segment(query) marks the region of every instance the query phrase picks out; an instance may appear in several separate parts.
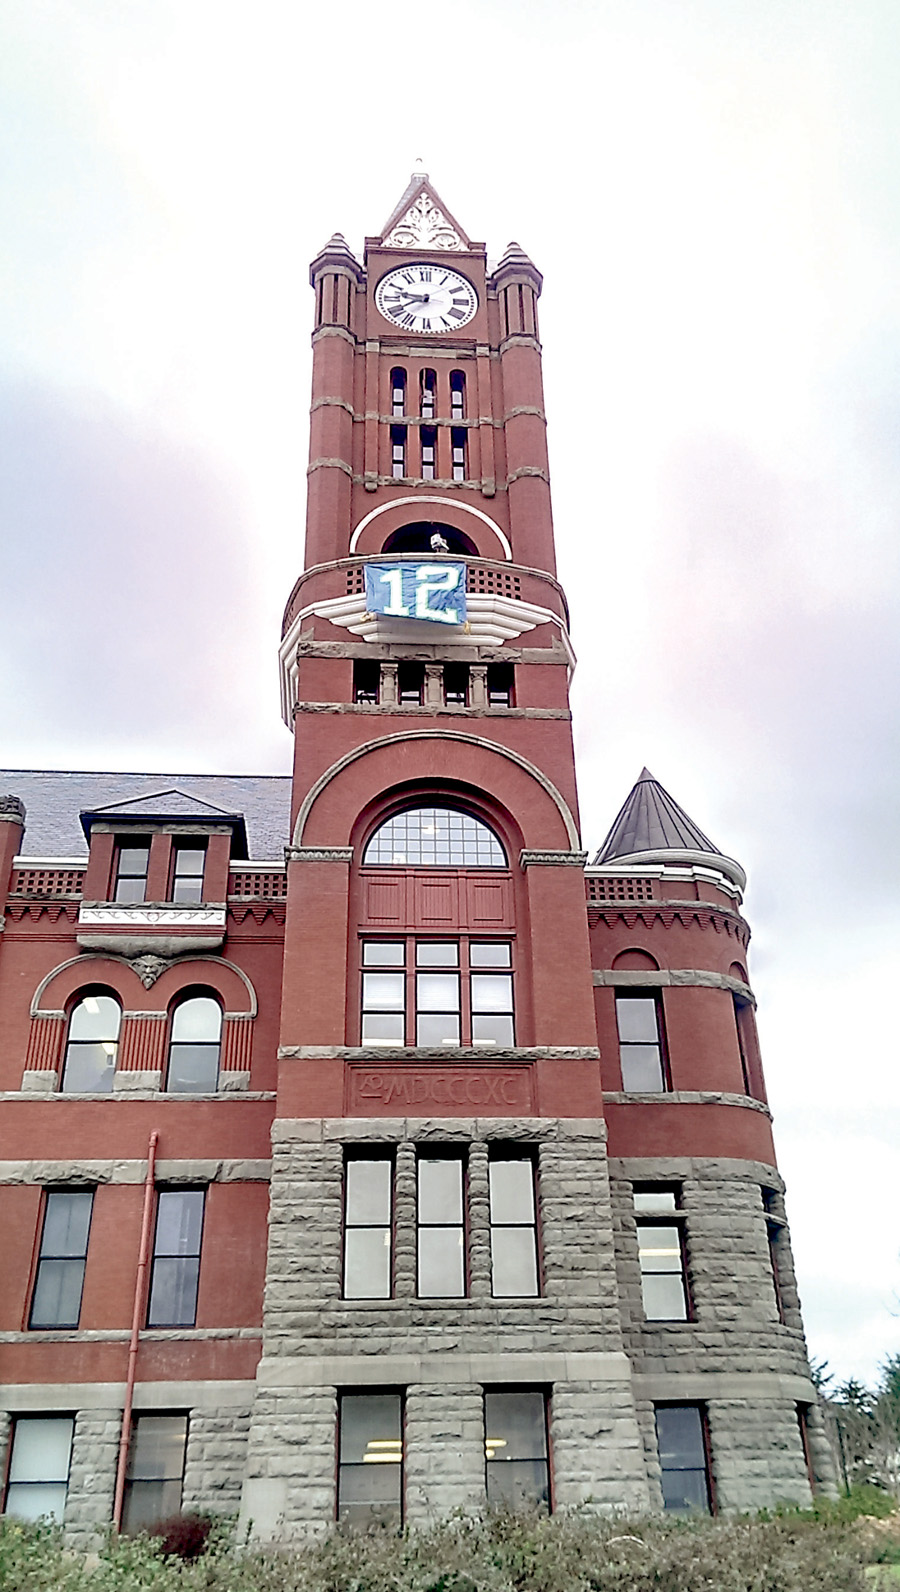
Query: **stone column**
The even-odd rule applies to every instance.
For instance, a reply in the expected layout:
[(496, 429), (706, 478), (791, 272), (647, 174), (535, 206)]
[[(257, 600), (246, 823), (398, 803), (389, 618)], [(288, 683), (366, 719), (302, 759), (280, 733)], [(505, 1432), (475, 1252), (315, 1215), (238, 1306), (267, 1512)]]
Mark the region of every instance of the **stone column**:
[(116, 1408), (82, 1410), (76, 1413), (64, 1524), (67, 1541), (80, 1548), (91, 1548), (112, 1519), (119, 1445), (123, 1410)]
[(456, 1510), (471, 1511), (485, 1507), (483, 1394), (480, 1386), (455, 1383), (409, 1386), (405, 1406), (405, 1488), (406, 1520), (411, 1524), (426, 1525)]
[(395, 1250), (394, 1263), (395, 1297), (410, 1299), (416, 1296), (417, 1276), (416, 1186), (416, 1156), (413, 1144), (405, 1140), (398, 1145), (395, 1175), (395, 1209), (394, 1214)]
[(470, 1145), (468, 1166), (469, 1254), (470, 1293), (472, 1298), (490, 1298), (492, 1289), (492, 1272), (491, 1261), (488, 1148), (484, 1141), (475, 1141)]
[(250, 1410), (249, 1406), (217, 1409), (196, 1408), (190, 1411), (182, 1504), (183, 1510), (233, 1515), (240, 1507), (243, 1481), (246, 1470)]

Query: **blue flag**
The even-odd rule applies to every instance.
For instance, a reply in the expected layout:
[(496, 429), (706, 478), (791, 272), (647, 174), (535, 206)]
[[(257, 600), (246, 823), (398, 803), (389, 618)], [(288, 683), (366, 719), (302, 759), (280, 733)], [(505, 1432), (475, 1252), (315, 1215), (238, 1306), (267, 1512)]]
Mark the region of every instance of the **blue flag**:
[(432, 621), (453, 625), (463, 625), (466, 621), (466, 564), (433, 560), (421, 563), (406, 562), (368, 563), (364, 566), (366, 608), (369, 613), (391, 617)]

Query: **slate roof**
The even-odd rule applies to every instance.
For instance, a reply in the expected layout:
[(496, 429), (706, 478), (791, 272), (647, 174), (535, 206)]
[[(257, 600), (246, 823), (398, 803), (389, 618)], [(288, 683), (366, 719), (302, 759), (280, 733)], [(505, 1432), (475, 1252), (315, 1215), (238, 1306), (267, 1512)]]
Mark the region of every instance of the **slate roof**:
[(244, 816), (250, 860), (283, 862), (283, 849), (289, 840), (291, 776), (287, 775), (203, 775), (171, 773), (113, 773), (21, 770), (0, 770), (0, 794), (17, 795), (25, 804), (27, 817), (21, 855), (45, 858), (86, 858), (87, 848), (80, 820), (82, 811), (98, 815), (101, 809), (140, 810), (153, 817), (156, 797), (168, 816)]
[(719, 856), (724, 855), (694, 823), (661, 784), (644, 768), (616, 818), (594, 861), (598, 865), (636, 854), (664, 850), (697, 851)]

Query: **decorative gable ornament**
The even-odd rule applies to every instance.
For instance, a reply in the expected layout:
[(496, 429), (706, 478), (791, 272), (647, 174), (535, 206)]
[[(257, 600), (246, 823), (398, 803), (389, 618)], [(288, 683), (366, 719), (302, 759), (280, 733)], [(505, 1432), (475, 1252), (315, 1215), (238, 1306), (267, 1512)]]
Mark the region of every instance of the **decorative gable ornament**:
[(393, 227), (384, 241), (387, 246), (402, 248), (429, 248), (453, 251), (463, 250), (465, 246), (463, 239), (423, 188), (413, 203)]

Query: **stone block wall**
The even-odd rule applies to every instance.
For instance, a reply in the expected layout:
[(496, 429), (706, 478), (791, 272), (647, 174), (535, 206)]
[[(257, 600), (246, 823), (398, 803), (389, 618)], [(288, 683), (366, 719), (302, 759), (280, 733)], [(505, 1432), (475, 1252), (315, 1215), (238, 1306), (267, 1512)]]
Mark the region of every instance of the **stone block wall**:
[(236, 1514), (239, 1510), (246, 1467), (251, 1410), (249, 1405), (226, 1409), (209, 1409), (198, 1407), (191, 1410), (189, 1419), (182, 1506), (185, 1511), (210, 1512), (214, 1514)]
[(112, 1519), (119, 1445), (123, 1410), (116, 1408), (78, 1410), (75, 1416), (68, 1491), (64, 1521), (67, 1536), (75, 1547), (91, 1547)]

